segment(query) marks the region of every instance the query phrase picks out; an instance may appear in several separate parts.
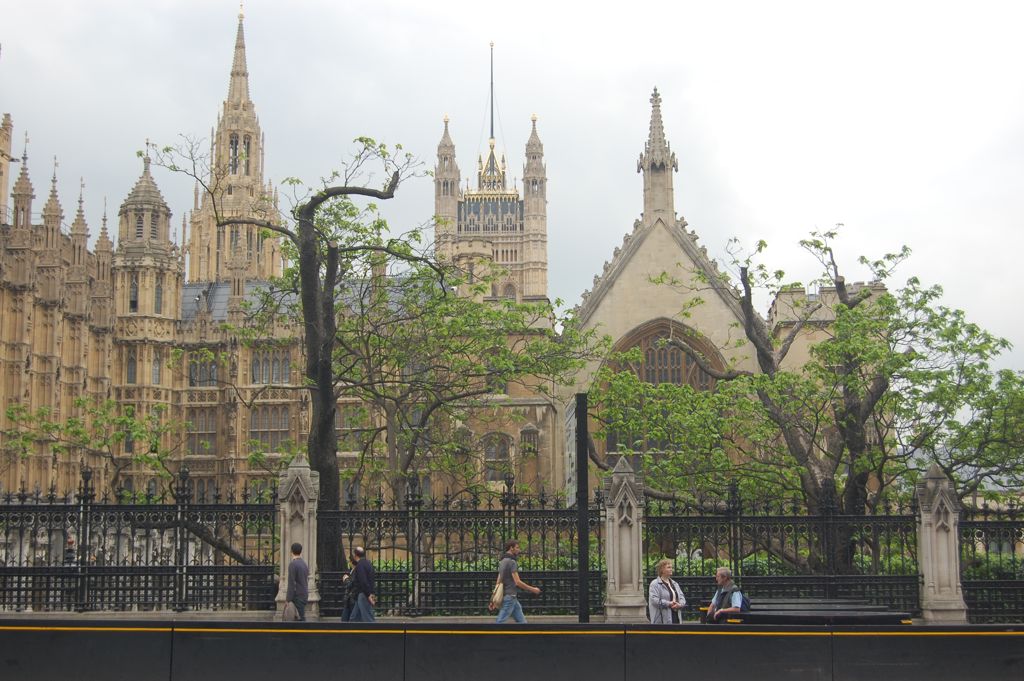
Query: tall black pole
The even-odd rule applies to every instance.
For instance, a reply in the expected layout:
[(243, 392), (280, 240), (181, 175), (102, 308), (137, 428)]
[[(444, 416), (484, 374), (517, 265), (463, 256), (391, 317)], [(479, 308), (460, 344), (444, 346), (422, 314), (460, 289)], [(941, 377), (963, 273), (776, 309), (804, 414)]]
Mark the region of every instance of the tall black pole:
[(589, 499), (588, 450), (588, 418), (587, 393), (577, 393), (575, 409), (576, 433), (577, 522), (578, 550), (578, 623), (590, 623), (589, 605), (589, 526), (588, 521)]

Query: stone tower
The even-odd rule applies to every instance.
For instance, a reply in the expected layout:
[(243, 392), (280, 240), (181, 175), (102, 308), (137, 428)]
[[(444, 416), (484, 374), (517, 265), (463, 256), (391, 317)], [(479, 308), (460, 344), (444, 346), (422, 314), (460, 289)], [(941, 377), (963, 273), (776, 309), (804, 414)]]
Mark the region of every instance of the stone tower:
[(208, 193), (200, 196), (197, 189), (191, 223), (191, 235), (187, 242), (188, 280), (194, 282), (229, 281), (234, 252), (244, 258), (245, 279), (264, 279), (280, 275), (282, 266), (278, 239), (270, 237), (253, 225), (217, 226), (218, 218), (241, 217), (255, 217), (266, 220), (277, 220), (276, 199), (271, 184), (264, 181), (264, 139), (250, 94), (244, 36), (243, 15), (239, 15), (228, 93), (211, 139), (210, 175), (208, 185), (218, 196), (216, 209)]
[[(112, 376), (113, 396), (124, 407), (133, 407), (137, 417), (146, 414), (154, 404), (169, 402), (169, 366), (177, 319), (180, 315), (183, 278), (183, 264), (179, 249), (171, 240), (171, 213), (150, 172), (150, 157), (143, 158), (143, 173), (119, 209), (118, 243), (112, 259), (115, 327)], [(131, 454), (134, 443), (125, 441), (124, 454)]]
[(493, 95), (493, 63), (492, 59), (491, 107), (490, 134), (486, 158), (478, 157), (477, 189), (460, 189), (461, 175), (455, 156), (455, 147), (449, 132), (449, 121), (446, 116), (435, 169), (435, 239), (438, 256), (471, 272), (481, 261), (494, 263), (502, 273), (492, 289), (490, 297), (523, 301), (546, 300), (547, 292), (546, 170), (543, 159), (543, 148), (536, 129), (536, 115), (526, 150), (526, 162), (523, 175), (524, 194), (521, 198), (516, 186), (509, 188), (504, 154), (499, 157), (494, 136)]

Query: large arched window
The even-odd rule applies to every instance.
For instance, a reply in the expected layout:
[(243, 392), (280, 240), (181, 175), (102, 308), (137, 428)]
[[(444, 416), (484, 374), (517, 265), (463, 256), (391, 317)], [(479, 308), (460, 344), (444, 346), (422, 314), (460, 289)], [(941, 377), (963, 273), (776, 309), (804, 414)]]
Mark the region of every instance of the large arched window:
[(714, 380), (700, 368), (694, 360), (678, 347), (669, 343), (670, 338), (681, 340), (697, 350), (717, 369), (725, 369), (725, 363), (717, 349), (703, 336), (680, 323), (661, 318), (642, 325), (625, 336), (615, 345), (614, 352), (624, 352), (636, 348), (640, 349), (642, 360), (636, 368), (639, 376), (646, 382), (654, 384), (669, 383), (675, 385), (687, 384), (699, 389), (706, 390), (713, 387)]
[[(711, 390), (714, 386), (714, 380), (698, 366), (696, 362), (679, 347), (670, 343), (670, 339), (680, 339), (698, 351), (715, 369), (724, 370), (725, 361), (712, 343), (694, 330), (678, 322), (667, 319), (658, 319), (643, 324), (624, 336), (615, 344), (613, 352), (624, 352), (638, 348), (642, 359), (632, 367), (643, 381), (653, 384), (689, 385), (698, 390)], [(617, 451), (620, 442), (630, 442), (632, 447), (642, 442), (649, 449), (663, 449), (666, 443), (651, 442), (644, 434), (609, 432), (606, 441), (606, 452)]]

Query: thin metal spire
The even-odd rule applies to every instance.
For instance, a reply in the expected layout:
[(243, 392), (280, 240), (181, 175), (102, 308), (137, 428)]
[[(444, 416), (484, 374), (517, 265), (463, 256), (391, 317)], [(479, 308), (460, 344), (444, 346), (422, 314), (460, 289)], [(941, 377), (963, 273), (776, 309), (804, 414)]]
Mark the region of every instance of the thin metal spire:
[(495, 135), (494, 134), (494, 43), (492, 40), (490, 43), (490, 139), (494, 139)]

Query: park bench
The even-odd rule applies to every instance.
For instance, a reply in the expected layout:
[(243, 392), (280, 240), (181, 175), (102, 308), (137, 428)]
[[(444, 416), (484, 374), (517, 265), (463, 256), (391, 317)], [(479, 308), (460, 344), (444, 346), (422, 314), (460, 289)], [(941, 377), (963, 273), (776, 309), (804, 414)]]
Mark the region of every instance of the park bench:
[[(898, 625), (911, 623), (911, 613), (892, 610), (887, 606), (851, 599), (793, 599), (775, 599), (751, 600), (751, 611), (730, 616), (726, 623), (765, 624), (834, 625)], [(706, 614), (706, 606), (699, 609)]]

